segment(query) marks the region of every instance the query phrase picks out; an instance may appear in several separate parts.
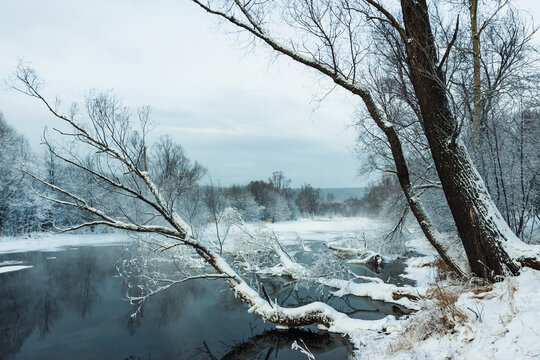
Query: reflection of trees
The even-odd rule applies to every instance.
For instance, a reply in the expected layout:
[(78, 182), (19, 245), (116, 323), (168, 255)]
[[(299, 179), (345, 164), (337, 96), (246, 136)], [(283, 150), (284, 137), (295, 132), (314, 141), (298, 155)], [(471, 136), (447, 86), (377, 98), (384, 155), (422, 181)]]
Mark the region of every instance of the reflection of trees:
[[(290, 349), (292, 343), (301, 339), (307, 346), (313, 354), (321, 354), (342, 346), (347, 345), (344, 339), (341, 335), (327, 332), (313, 332), (293, 328), (286, 330), (267, 330), (260, 334), (252, 337), (247, 340), (232, 347), (225, 355), (220, 358), (224, 360), (259, 359), (269, 359), (271, 354), (276, 354), (278, 350), (285, 348)], [(213, 355), (207, 345), (201, 350), (208, 359), (217, 359), (214, 353)]]
[[(201, 282), (206, 280), (195, 280), (174, 286), (153, 296), (150, 301), (143, 303), (135, 317), (129, 316), (134, 313), (140, 305), (134, 305), (130, 308), (130, 312), (126, 313), (127, 323), (127, 328), (130, 335), (135, 334), (137, 329), (144, 323), (148, 323), (157, 328), (162, 328), (168, 325), (171, 320), (176, 321), (182, 317), (182, 313), (186, 307), (186, 303), (195, 301), (205, 296), (209, 289), (205, 286), (201, 286)], [(123, 286), (125, 290), (128, 282), (124, 281)]]
[[(24, 271), (2, 274), (0, 278), (0, 359), (9, 358), (17, 353), (26, 339), (34, 333), (41, 337), (47, 337), (63, 317), (75, 316), (81, 318), (90, 317), (101, 300), (100, 291), (116, 291), (119, 299), (124, 293), (118, 290), (119, 280), (111, 280), (116, 273), (113, 265), (121, 256), (121, 248), (106, 248), (83, 248), (76, 251), (65, 251), (54, 254), (57, 258), (50, 261), (45, 258), (51, 254), (37, 252), (16, 255), (17, 260), (24, 260), (35, 267)], [(249, 318), (234, 320), (238, 310), (244, 306), (222, 282), (212, 282), (198, 280), (173, 287), (151, 298), (135, 319), (128, 316), (133, 312), (124, 310), (127, 332), (134, 334), (141, 325), (158, 329), (168, 326), (170, 322), (181, 320), (193, 309), (206, 309), (217, 314), (233, 314), (230, 321), (249, 321)], [(331, 296), (326, 288), (322, 293), (318, 288), (300, 286), (290, 278), (280, 277), (265, 278), (257, 277), (257, 282), (263, 285), (272, 300), (277, 299), (278, 303), (285, 306), (295, 306), (314, 301), (328, 302), (354, 317), (379, 318), (389, 313), (397, 314), (394, 305), (354, 297), (336, 298)], [(289, 347), (292, 341), (287, 337), (295, 331), (268, 332), (255, 336), (261, 329), (262, 322), (256, 322), (251, 331), (223, 335), (223, 340), (227, 341), (236, 336), (243, 341), (242, 336), (251, 336), (255, 344), (249, 345), (244, 342), (231, 348), (230, 354), (246, 354), (248, 350), (254, 351), (266, 344), (259, 356), (263, 358), (268, 354), (274, 356), (279, 347)], [(302, 332), (302, 338), (314, 353), (319, 345), (309, 343), (310, 339), (317, 339), (323, 348), (326, 340)], [(218, 357), (224, 354), (222, 349), (212, 355)], [(2, 255), (0, 260), (8, 260), (10, 256)], [(343, 346), (340, 342), (332, 345)]]
[[(149, 300), (141, 305), (140, 309), (135, 317), (129, 316), (139, 309), (139, 304), (132, 305), (129, 310), (125, 313), (126, 323), (126, 327), (130, 335), (134, 335), (143, 324), (151, 324), (151, 326), (159, 329), (165, 327), (172, 321), (176, 321), (181, 320), (184, 310), (192, 308), (202, 301), (209, 303), (220, 313), (229, 313), (235, 311), (240, 307), (244, 307), (243, 302), (236, 298), (226, 285), (223, 282), (215, 280), (192, 280), (169, 288), (165, 291), (157, 293)], [(123, 293), (127, 290), (129, 279), (123, 282)], [(215, 302), (216, 297), (220, 300)]]
[[(4, 358), (11, 354), (16, 353), (26, 338), (32, 333), (33, 326), (19, 326), (19, 324), (27, 324), (33, 316), (25, 311), (26, 309), (20, 307), (17, 301), (18, 296), (18, 292), (9, 286), (10, 280), (5, 276), (0, 277), (0, 358)], [(15, 273), (13, 274), (5, 274), (3, 275), (19, 275)]]
[(80, 313), (83, 318), (90, 314), (93, 304), (99, 302), (99, 296), (95, 288), (93, 285), (92, 278), (94, 274), (95, 264), (95, 257), (86, 257), (81, 261), (85, 263), (81, 265), (82, 272), (81, 291), (78, 296), (80, 300), (75, 302), (75, 303)]
[(0, 358), (7, 358), (17, 353), (26, 339), (35, 331), (39, 332), (40, 337), (46, 337), (56, 322), (63, 317), (66, 310), (72, 310), (83, 318), (88, 316), (99, 301), (99, 295), (95, 286), (114, 274), (113, 269), (110, 265), (117, 256), (114, 252), (91, 248), (87, 248), (76, 251), (65, 251), (58, 254), (56, 259), (47, 260), (48, 253), (36, 252), (18, 254), (17, 258), (25, 261), (34, 266), (33, 268), (18, 272), (2, 274), (0, 278)]
[(38, 314), (42, 314), (42, 316), (38, 318), (39, 323), (40, 335), (43, 338), (49, 333), (51, 325), (57, 320), (59, 319), (61, 314), (59, 308), (58, 304), (51, 291), (50, 287), (48, 287), (47, 292), (44, 296), (42, 300), (38, 302), (40, 306), (40, 309), (38, 309)]

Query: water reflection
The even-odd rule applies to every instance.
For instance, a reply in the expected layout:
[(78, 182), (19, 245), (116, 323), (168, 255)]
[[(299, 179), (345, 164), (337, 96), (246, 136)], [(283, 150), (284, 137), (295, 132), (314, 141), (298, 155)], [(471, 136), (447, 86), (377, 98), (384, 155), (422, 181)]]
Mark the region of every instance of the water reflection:
[[(80, 359), (159, 359), (163, 358), (182, 359), (247, 359), (254, 358), (305, 359), (303, 355), (289, 348), (294, 340), (302, 339), (319, 359), (338, 359), (347, 357), (346, 341), (339, 335), (298, 330), (276, 331), (271, 324), (265, 324), (257, 317), (247, 312), (245, 307), (219, 280), (190, 282), (172, 288), (151, 298), (144, 306), (137, 318), (131, 318), (132, 306), (123, 300), (125, 289), (121, 279), (116, 277), (115, 264), (124, 251), (118, 246), (105, 247), (88, 247), (57, 252), (51, 260), (51, 253), (39, 252), (0, 255), (0, 261), (13, 260), (24, 261), (35, 267), (22, 271), (0, 274), (0, 359)], [(354, 316), (369, 319), (377, 319), (397, 310), (386, 304), (355, 298), (338, 299), (311, 289), (296, 288), (294, 284), (282, 279), (264, 279), (263, 283), (270, 294), (284, 305), (296, 305), (315, 300), (325, 301)]]
[(13, 273), (1, 274), (0, 279), (0, 354), (2, 358), (17, 353), (27, 337), (36, 332), (41, 340), (45, 338), (50, 332), (55, 323), (61, 318), (67, 309), (72, 309), (80, 314), (83, 319), (89, 315), (93, 308), (100, 300), (94, 284), (99, 281), (113, 275), (109, 267), (96, 267), (96, 255), (91, 253), (77, 253), (73, 251), (69, 251), (58, 259), (47, 259), (48, 253), (33, 253), (4, 255), (1, 259), (17, 258), (35, 266), (33, 268)]
[(263, 355), (266, 360), (272, 355), (277, 356), (281, 350), (289, 350), (293, 342), (300, 339), (314, 355), (323, 354), (327, 353), (332, 350), (346, 346), (351, 346), (344, 337), (337, 334), (325, 332), (314, 332), (297, 329), (290, 329), (286, 330), (267, 330), (258, 335), (250, 337), (248, 340), (235, 346), (220, 359), (225, 360), (240, 360), (251, 359)]

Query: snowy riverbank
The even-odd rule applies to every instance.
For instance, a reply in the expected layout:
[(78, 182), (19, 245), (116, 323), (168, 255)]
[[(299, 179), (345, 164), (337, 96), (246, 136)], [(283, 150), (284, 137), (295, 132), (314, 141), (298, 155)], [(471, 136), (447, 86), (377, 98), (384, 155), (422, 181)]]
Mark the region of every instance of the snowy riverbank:
[[(253, 223), (247, 224), (248, 228), (253, 230), (262, 225), (274, 231), (284, 245), (296, 244), (298, 237), (310, 241), (332, 241), (356, 237), (359, 234), (367, 234), (379, 232), (381, 225), (378, 221), (367, 218), (321, 218), (319, 219), (303, 219), (273, 223)], [(129, 241), (129, 237), (125, 233), (119, 232), (102, 233), (98, 232), (94, 233), (66, 233), (62, 234), (44, 233), (34, 233), (30, 235), (11, 237), (0, 237), (0, 253), (11, 253), (31, 251), (56, 251), (75, 246), (93, 246), (119, 244)], [(241, 235), (239, 231), (232, 229), (227, 242), (232, 243), (235, 237)], [(211, 224), (204, 232), (205, 237), (212, 237), (215, 231)]]
[(44, 233), (35, 233), (27, 236), (11, 237), (0, 237), (0, 254), (11, 253), (17, 253), (33, 251), (61, 251), (71, 247), (88, 246), (97, 246), (116, 245), (126, 243), (130, 240), (127, 234), (119, 232), (114, 232), (110, 233), (85, 233), (81, 234), (71, 233), (60, 234)]
[[(355, 355), (357, 359), (509, 359), (524, 359), (540, 357), (540, 331), (537, 325), (540, 321), (540, 272), (528, 269), (524, 270), (520, 276), (507, 279), (492, 286), (453, 283), (449, 284), (435, 283), (437, 270), (430, 266), (437, 258), (436, 253), (420, 233), (416, 232), (405, 244), (406, 249), (419, 255), (406, 260), (407, 267), (401, 276), (416, 281), (418, 287), (424, 289), (415, 304), (419, 311), (401, 320), (392, 320), (392, 331), (387, 334), (359, 329), (350, 331), (349, 335), (358, 350)], [(312, 241), (339, 242), (355, 241), (361, 235), (371, 239), (380, 234), (382, 225), (374, 220), (363, 218), (338, 218), (334, 219), (308, 219), (264, 225), (273, 231), (285, 245), (298, 245), (299, 240), (305, 240), (307, 245)], [(25, 237), (0, 237), (0, 253), (11, 254), (32, 251), (59, 251), (81, 246), (102, 246), (122, 244), (131, 241), (126, 233), (94, 233), (53, 235), (43, 233)], [(32, 268), (32, 264), (17, 261), (13, 260), (0, 263), (0, 274)], [(239, 234), (232, 231), (228, 240), (231, 245)], [(209, 228), (205, 234), (210, 237), (213, 231)], [(260, 225), (250, 224), (248, 228), (253, 229)]]
[(351, 333), (351, 339), (358, 349), (356, 355), (357, 359), (387, 359), (391, 360), (420, 359), (501, 359), (529, 359), (540, 358), (540, 271), (524, 268), (520, 276), (507, 278), (493, 285), (445, 283), (435, 283), (436, 269), (425, 265), (436, 259), (435, 253), (423, 237), (419, 236), (407, 242), (407, 248), (421, 254), (421, 256), (409, 259), (403, 276), (417, 281), (417, 286), (429, 286), (431, 294), (421, 304), (421, 309), (404, 320), (398, 321), (400, 329), (388, 335), (370, 334), (362, 331)]
[[(294, 221), (287, 221), (275, 223), (255, 223), (247, 224), (248, 229), (254, 231), (261, 226), (269, 228), (276, 234), (284, 245), (298, 244), (299, 239), (303, 239), (307, 242), (316, 241), (324, 241), (328, 242), (354, 238), (359, 234), (369, 234), (379, 231), (380, 224), (376, 221), (366, 218), (322, 218), (320, 219), (301, 219)], [(96, 232), (52, 234), (54, 233), (34, 233), (29, 235), (13, 237), (0, 237), (0, 254), (19, 253), (33, 251), (44, 251), (48, 252), (61, 251), (70, 248), (86, 246), (104, 246), (124, 244), (131, 241), (129, 234), (122, 232), (110, 232), (106, 233)], [(0, 273), (22, 270), (31, 267), (31, 264), (6, 265), (0, 265)], [(235, 238), (243, 235), (238, 229), (231, 231), (225, 244), (228, 249), (233, 247)], [(210, 225), (204, 232), (206, 238), (214, 237), (215, 228)]]

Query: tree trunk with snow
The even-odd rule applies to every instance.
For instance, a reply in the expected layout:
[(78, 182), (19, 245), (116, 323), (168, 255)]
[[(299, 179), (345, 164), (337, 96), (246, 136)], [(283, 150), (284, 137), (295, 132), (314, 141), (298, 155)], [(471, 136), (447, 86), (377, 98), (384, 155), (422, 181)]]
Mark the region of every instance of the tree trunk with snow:
[(439, 176), (472, 270), (477, 275), (492, 280), (496, 275), (516, 274), (521, 264), (540, 268), (537, 254), (527, 254), (523, 252), (524, 247), (503, 219), (492, 200), (484, 183), (471, 160), (466, 148), (459, 139), (459, 125), (451, 112), (443, 73), (437, 63), (437, 56), (426, 0), (401, 0), (402, 10), (407, 38), (408, 65), (411, 73), (411, 79), (421, 109), (425, 132)]

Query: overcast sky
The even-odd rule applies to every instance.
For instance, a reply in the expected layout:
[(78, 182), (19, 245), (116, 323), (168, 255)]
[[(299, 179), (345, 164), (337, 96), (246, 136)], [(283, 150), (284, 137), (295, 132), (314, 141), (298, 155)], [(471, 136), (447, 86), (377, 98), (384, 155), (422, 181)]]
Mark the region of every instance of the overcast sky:
[[(46, 81), (44, 92), (49, 97), (59, 97), (66, 103), (81, 100), (89, 89), (112, 89), (130, 108), (150, 104), (154, 120), (158, 125), (154, 131), (154, 137), (167, 133), (184, 146), (188, 156), (204, 164), (214, 179), (225, 185), (248, 182), (253, 179), (265, 179), (275, 170), (283, 170), (293, 181), (293, 186), (309, 183), (317, 187), (342, 187), (363, 186), (370, 176), (357, 176), (358, 163), (352, 150), (355, 140), (355, 130), (350, 126), (358, 101), (343, 91), (335, 91), (322, 102), (317, 101), (333, 86), (328, 81), (283, 57), (277, 59), (264, 47), (246, 48), (229, 26), (222, 25), (187, 0), (99, 0), (87, 1), (61, 0), (2, 0), (0, 4), (0, 79), (8, 79), (20, 58), (30, 63)], [(53, 127), (56, 123), (36, 101), (1, 86), (0, 92), (0, 108), (9, 123), (29, 139), (34, 149), (38, 149), (44, 126)], [(540, 14), (540, 0), (520, 0), (518, 6), (531, 8), (534, 14)]]

